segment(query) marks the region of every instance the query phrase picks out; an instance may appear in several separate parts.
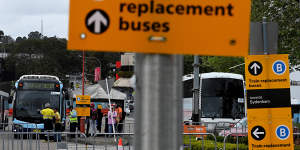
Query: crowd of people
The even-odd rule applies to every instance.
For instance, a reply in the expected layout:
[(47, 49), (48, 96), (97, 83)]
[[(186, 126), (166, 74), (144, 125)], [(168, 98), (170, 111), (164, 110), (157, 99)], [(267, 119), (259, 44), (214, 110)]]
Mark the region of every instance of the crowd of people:
[[(123, 125), (125, 118), (126, 114), (123, 110), (121, 106), (122, 105), (111, 105), (111, 111), (109, 108), (109, 111), (104, 111), (104, 109), (102, 109), (102, 105), (97, 105), (97, 108), (94, 103), (90, 103), (90, 116), (86, 118), (86, 135), (89, 136), (96, 136), (96, 133), (121, 133), (123, 130)], [(50, 131), (61, 132), (62, 130), (61, 117), (59, 113), (56, 108), (52, 109), (49, 103), (46, 103), (44, 109), (39, 112), (43, 115), (44, 125), (44, 130), (50, 132)], [(76, 132), (76, 129), (80, 130), (80, 126), (79, 122), (80, 118), (77, 114), (77, 111), (72, 107), (74, 106), (70, 106), (70, 112), (68, 116), (69, 120), (70, 133), (71, 132)], [(61, 139), (61, 135), (57, 134), (54, 138), (55, 141), (60, 141)], [(75, 138), (75, 134), (71, 134), (71, 138)]]
[[(87, 118), (87, 126), (86, 135), (89, 136), (95, 136), (98, 130), (98, 133), (121, 133), (123, 129), (123, 123), (126, 115), (121, 106), (119, 105), (112, 105), (110, 110), (107, 112), (102, 110), (102, 105), (98, 105), (96, 108), (94, 103), (91, 103), (90, 108), (91, 106), (90, 113), (90, 117)], [(102, 128), (104, 127), (104, 129), (102, 132)]]

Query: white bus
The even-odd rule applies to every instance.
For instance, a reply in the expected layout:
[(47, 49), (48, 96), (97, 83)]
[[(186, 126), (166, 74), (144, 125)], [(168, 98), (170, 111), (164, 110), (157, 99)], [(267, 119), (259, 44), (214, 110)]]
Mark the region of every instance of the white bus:
[(298, 123), (300, 123), (300, 71), (292, 71), (290, 74), (290, 84), (291, 100), (292, 114), (293, 118), (293, 122)]
[[(227, 122), (236, 123), (246, 115), (245, 106), (245, 91), (244, 80), (243, 76), (239, 74), (230, 73), (214, 72), (206, 73), (200, 74), (200, 78), (199, 105), (200, 110), (201, 122)], [(184, 109), (184, 121), (191, 121), (192, 112), (193, 86), (193, 74), (183, 76), (184, 97), (183, 101)]]

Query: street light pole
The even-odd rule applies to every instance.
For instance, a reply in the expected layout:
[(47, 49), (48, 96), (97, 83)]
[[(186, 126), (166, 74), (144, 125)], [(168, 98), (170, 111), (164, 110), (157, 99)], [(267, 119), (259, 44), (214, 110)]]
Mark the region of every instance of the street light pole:
[(91, 59), (91, 58), (96, 60), (98, 62), (100, 69), (101, 67), (101, 61), (96, 57), (87, 57), (85, 58)]
[(83, 49), (82, 54), (82, 63), (83, 61), (82, 66), (82, 95), (84, 95), (84, 68), (85, 58), (85, 54)]
[(101, 61), (96, 57), (85, 57), (90, 59), (91, 59), (91, 58), (96, 60), (98, 62), (100, 70), (99, 77), (100, 75), (99, 80), (102, 80), (100, 79), (101, 77)]
[[(91, 56), (83, 58), (83, 60), (86, 59), (94, 59), (98, 62), (100, 69), (100, 78), (101, 76), (101, 61), (96, 57)], [(83, 56), (78, 56), (80, 57), (84, 57), (84, 53)]]

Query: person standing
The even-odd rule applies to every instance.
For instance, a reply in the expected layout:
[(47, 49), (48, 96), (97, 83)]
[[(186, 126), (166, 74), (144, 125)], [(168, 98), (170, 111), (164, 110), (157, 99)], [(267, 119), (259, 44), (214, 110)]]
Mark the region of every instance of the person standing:
[(53, 118), (55, 115), (54, 116), (54, 111), (50, 108), (50, 104), (48, 103), (46, 103), (45, 106), (46, 107), (39, 112), (43, 115), (44, 126), (44, 130), (46, 131), (53, 130)]
[(113, 126), (114, 126), (116, 122), (117, 112), (116, 112), (114, 107), (112, 107), (112, 112), (110, 109), (108, 112), (108, 127), (109, 133), (113, 133)]
[(90, 115), (89, 119), (90, 117), (89, 121), (90, 121), (91, 136), (95, 136), (96, 134), (96, 126), (97, 114), (97, 110), (95, 108), (95, 104), (93, 103), (91, 103), (90, 110)]
[[(62, 128), (61, 123), (61, 117), (59, 113), (55, 107), (54, 111), (55, 115), (55, 132), (61, 132), (62, 131), (61, 128)], [(56, 134), (54, 137), (54, 140), (60, 142), (61, 140), (61, 135), (60, 134)]]
[[(70, 123), (70, 132), (75, 132), (76, 130), (76, 129), (78, 122), (77, 116), (77, 112), (74, 108), (73, 110), (73, 106), (70, 106), (70, 113), (69, 117)], [(74, 138), (75, 136), (75, 134), (73, 134), (72, 133), (71, 138)]]
[(102, 109), (102, 105), (98, 105), (97, 114), (97, 129), (99, 132), (100, 133), (101, 133), (102, 121), (103, 116)]
[(121, 133), (122, 132), (123, 124), (123, 117), (122, 119), (123, 115), (122, 116), (123, 112), (123, 111), (121, 106), (119, 104), (116, 110), (117, 114), (116, 122), (117, 120), (117, 129), (118, 133)]

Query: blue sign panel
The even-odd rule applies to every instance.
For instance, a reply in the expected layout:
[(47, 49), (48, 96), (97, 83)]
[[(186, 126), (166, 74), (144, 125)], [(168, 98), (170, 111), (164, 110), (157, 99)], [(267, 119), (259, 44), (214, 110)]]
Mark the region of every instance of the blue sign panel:
[(290, 133), (290, 132), (288, 127), (284, 125), (281, 125), (277, 127), (276, 130), (276, 135), (280, 140), (284, 140), (288, 138)]
[(286, 70), (286, 66), (284, 62), (280, 60), (276, 60), (278, 61), (275, 61), (272, 67), (274, 73), (279, 75), (283, 74)]

